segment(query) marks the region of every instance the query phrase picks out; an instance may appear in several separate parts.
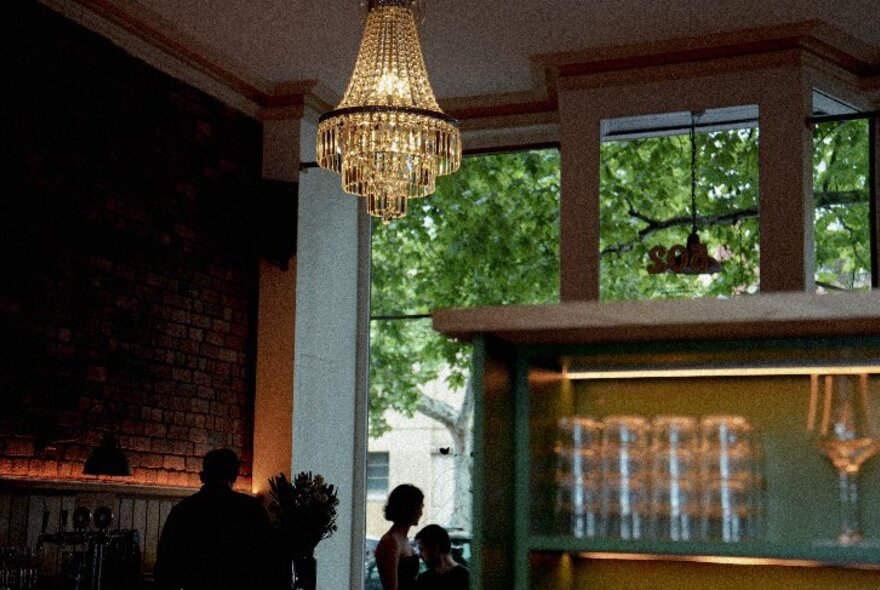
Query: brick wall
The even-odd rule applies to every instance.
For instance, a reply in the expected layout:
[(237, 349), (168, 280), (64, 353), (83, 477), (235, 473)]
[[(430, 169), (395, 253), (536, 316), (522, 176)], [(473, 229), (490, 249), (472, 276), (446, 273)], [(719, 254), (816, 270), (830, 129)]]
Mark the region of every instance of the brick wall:
[(201, 456), (211, 448), (229, 445), (245, 460), (241, 485), (248, 488), (252, 441), (254, 340), (257, 269), (251, 196), (260, 171), (261, 125), (186, 85), (156, 71), (33, 1), (13, 0), (0, 7), (8, 50), (3, 56), (6, 75), (3, 142), (2, 213), (0, 220), (0, 324), (3, 352), (0, 362), (0, 476), (82, 478), (82, 464), (105, 430), (116, 432), (133, 467), (133, 483), (196, 486)]

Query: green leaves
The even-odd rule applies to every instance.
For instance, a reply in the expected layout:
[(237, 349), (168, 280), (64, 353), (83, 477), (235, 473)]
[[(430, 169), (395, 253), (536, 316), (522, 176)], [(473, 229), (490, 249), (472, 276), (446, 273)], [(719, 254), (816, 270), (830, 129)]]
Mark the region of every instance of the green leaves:
[[(698, 134), (696, 195), (699, 231), (712, 256), (724, 261), (722, 272), (716, 275), (689, 276), (672, 274), (651, 275), (647, 274), (648, 251), (655, 245), (684, 244), (691, 228), (690, 163), (690, 141), (686, 135), (603, 143), (601, 147), (600, 192), (600, 247), (603, 252), (600, 271), (600, 290), (602, 300), (613, 300), (723, 296), (756, 291), (758, 278), (757, 186), (758, 182), (757, 133), (754, 129)], [(731, 218), (729, 213), (750, 210), (754, 213)]]
[[(385, 226), (373, 225), (372, 310), (374, 316), (417, 314), (427, 314), (438, 308), (525, 303), (550, 303), (558, 300), (559, 266), (559, 155), (556, 149), (466, 157), (458, 173), (441, 178), (437, 192), (426, 199), (412, 200), (408, 217)], [(451, 367), (445, 381), (453, 388), (464, 388), (470, 357), (468, 348), (433, 333), (429, 320), (373, 321), (371, 337), (371, 374), (370, 431), (375, 437), (388, 429), (383, 413), (389, 409), (411, 415), (417, 407), (421, 386), (438, 377), (441, 366)]]
[(271, 500), (269, 507), (287, 550), (291, 556), (308, 556), (313, 554), (315, 546), (322, 540), (331, 537), (337, 529), (336, 521), (338, 501), (336, 487), (326, 483), (320, 474), (314, 475), (310, 472), (299, 472), (291, 483), (283, 473), (269, 479)]
[(824, 288), (834, 290), (870, 289), (870, 233), (868, 175), (868, 123), (864, 120), (817, 124), (814, 133), (814, 192), (816, 203), (814, 232), (816, 237), (816, 281)]

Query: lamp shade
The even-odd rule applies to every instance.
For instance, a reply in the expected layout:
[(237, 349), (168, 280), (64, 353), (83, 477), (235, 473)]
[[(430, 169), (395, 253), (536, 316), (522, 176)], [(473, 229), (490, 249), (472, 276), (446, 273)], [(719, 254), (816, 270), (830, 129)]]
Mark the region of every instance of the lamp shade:
[(320, 118), (317, 137), (317, 164), (341, 175), (343, 191), (368, 199), (368, 212), (386, 222), (406, 215), (407, 199), (423, 197), (434, 192), (437, 176), (454, 172), (460, 166), (461, 150), (458, 122), (440, 110), (430, 84), (421, 51), (411, 0), (370, 0), (364, 32), (353, 74), (343, 98), (337, 107)]
[(118, 441), (112, 433), (106, 433), (100, 445), (92, 453), (86, 461), (84, 465), (83, 473), (90, 475), (98, 475), (131, 476), (131, 471), (130, 466), (127, 458), (122, 451)]

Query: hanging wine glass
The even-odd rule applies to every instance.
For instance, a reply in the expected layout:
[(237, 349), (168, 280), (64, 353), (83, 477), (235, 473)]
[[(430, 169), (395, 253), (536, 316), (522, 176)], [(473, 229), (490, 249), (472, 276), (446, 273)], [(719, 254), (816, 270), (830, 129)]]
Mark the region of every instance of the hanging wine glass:
[(858, 478), (861, 465), (880, 451), (880, 399), (875, 388), (869, 388), (868, 374), (854, 375), (813, 375), (811, 379), (811, 391), (807, 425), (808, 431), (820, 449), (829, 459), (838, 472), (841, 531), (833, 543), (843, 545), (866, 544), (860, 525)]

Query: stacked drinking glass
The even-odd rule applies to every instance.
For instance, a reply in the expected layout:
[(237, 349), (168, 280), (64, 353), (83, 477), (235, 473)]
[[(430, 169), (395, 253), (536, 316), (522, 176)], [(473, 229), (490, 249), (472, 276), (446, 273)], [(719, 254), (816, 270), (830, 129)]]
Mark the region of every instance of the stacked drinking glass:
[(598, 536), (599, 516), (599, 497), (601, 489), (600, 464), (600, 456), (602, 424), (597, 420), (587, 417), (564, 417), (558, 421), (559, 435), (556, 451), (558, 457), (556, 478), (557, 486), (556, 513), (559, 520), (559, 529), (567, 531), (579, 538), (592, 538)]
[(649, 422), (641, 416), (615, 415), (602, 420), (584, 416), (564, 417), (558, 421), (559, 433), (556, 449), (556, 513), (558, 530), (581, 538), (654, 539), (685, 541), (697, 539), (736, 542), (763, 536), (764, 504), (763, 457), (759, 441), (750, 423), (741, 416), (707, 416), (700, 420), (687, 416), (658, 416)]
[(700, 506), (701, 510), (701, 538), (734, 542), (757, 538), (763, 534), (763, 457), (760, 445), (751, 424), (741, 416), (719, 415), (704, 417), (701, 422), (700, 480), (701, 484)]
[(645, 420), (637, 416), (609, 416), (604, 421), (601, 451), (601, 474), (602, 475), (600, 529), (604, 537), (636, 539), (642, 538), (648, 504), (648, 428)]
[(695, 539), (695, 530), (698, 520), (697, 508), (698, 494), (698, 440), (696, 419), (684, 416), (658, 416), (652, 421), (650, 526), (649, 533), (652, 538), (685, 541)]

